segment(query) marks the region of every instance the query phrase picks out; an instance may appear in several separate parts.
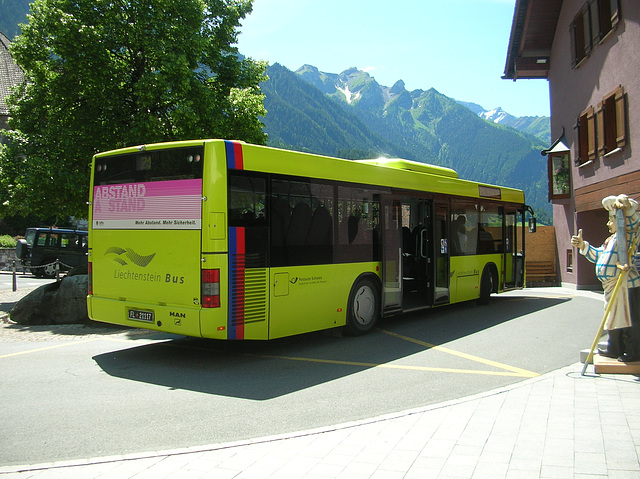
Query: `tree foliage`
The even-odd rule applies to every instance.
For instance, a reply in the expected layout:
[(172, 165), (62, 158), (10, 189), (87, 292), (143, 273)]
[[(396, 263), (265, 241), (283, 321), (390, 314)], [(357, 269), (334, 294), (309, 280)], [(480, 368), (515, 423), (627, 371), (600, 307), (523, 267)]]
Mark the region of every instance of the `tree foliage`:
[(258, 117), (266, 114), (259, 82), (265, 80), (266, 63), (239, 58), (235, 45), (239, 23), (251, 10), (251, 0), (34, 0), (28, 22), (12, 45), (12, 55), (25, 72), (27, 83), (12, 97), (9, 130), (4, 132), (9, 141), (0, 154), (0, 193), (9, 199), (3, 203), (0, 213), (27, 213), (85, 216), (89, 182), (89, 163), (94, 153), (120, 147), (163, 141), (199, 138), (232, 138), (260, 144), (267, 142)]

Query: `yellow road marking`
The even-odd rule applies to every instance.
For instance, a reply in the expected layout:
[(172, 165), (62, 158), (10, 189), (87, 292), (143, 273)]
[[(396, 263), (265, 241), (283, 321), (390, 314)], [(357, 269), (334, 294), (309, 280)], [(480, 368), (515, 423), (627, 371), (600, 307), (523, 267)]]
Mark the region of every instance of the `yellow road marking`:
[[(455, 355), (478, 362), (482, 362), (486, 364), (495, 366), (505, 371), (491, 371), (435, 367), (394, 364), (374, 363), (353, 361), (313, 358), (281, 355), (274, 355), (254, 353), (228, 353), (236, 354), (248, 357), (257, 357), (269, 359), (278, 359), (314, 363), (387, 369), (428, 372), (447, 372), (451, 373), (485, 375), (516, 377), (524, 377), (529, 378), (539, 376), (539, 374), (470, 355), (427, 343), (383, 330), (378, 328), (380, 332), (406, 340), (420, 344), (428, 348), (434, 348), (443, 352)], [(173, 344), (166, 341), (165, 346), (201, 350), (208, 352), (222, 352), (207, 348), (190, 345)]]
[(419, 366), (373, 363), (349, 361), (297, 357), (273, 355), (263, 355), (246, 353), (245, 356), (280, 359), (296, 361), (318, 363), (374, 368), (389, 369), (406, 370), (428, 372), (445, 372), (467, 374), (489, 375), (500, 376), (523, 377), (533, 377), (539, 374), (527, 372), (526, 375), (521, 372), (493, 371), (472, 370)]
[[(241, 354), (245, 356), (278, 359), (312, 363), (316, 363), (373, 368), (428, 372), (446, 372), (450, 373), (518, 377), (532, 378), (540, 375), (537, 373), (490, 360), (436, 345), (378, 328), (379, 331), (390, 336), (448, 354), (454, 355), (472, 361), (501, 369), (504, 371), (493, 371), (435, 367), (394, 364), (371, 363), (365, 362), (311, 358), (290, 356), (247, 353)], [(0, 359), (55, 349), (72, 345), (99, 341), (120, 342), (124, 343), (132, 341), (115, 338), (93, 338), (80, 341), (72, 341), (62, 344), (2, 355), (0, 355)], [(181, 346), (192, 350), (194, 346)], [(162, 344), (151, 341), (145, 344)], [(206, 348), (194, 348), (209, 351), (213, 351)], [(175, 344), (165, 344), (175, 347)]]
[[(432, 349), (456, 356), (476, 362), (487, 365), (510, 371), (515, 375), (523, 377), (536, 377), (540, 374), (526, 370), (487, 359), (454, 350), (441, 346), (436, 345), (378, 328), (378, 330), (385, 334)], [(477, 374), (489, 374), (492, 372), (479, 372), (478, 370)]]
[(50, 346), (34, 349), (13, 353), (2, 355), (0, 355), (0, 359), (39, 352), (49, 350), (70, 346), (71, 345), (80, 344), (97, 341), (101, 340), (103, 338), (94, 338), (90, 339), (84, 340), (66, 342), (67, 343)]

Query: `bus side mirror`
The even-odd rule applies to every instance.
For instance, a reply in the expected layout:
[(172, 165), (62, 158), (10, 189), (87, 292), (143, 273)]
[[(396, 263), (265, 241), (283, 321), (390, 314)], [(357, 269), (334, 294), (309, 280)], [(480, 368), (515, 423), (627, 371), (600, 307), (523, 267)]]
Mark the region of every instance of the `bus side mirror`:
[(530, 219), (529, 217), (529, 231), (530, 233), (534, 233), (536, 232), (537, 222), (536, 224), (536, 219), (535, 217), (531, 217)]

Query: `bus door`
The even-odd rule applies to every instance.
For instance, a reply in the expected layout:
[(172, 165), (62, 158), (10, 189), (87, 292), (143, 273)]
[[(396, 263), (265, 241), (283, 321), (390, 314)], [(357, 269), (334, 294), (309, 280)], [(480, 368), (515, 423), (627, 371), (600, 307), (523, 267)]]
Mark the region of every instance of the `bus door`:
[(401, 206), (402, 220), (402, 234), (403, 256), (402, 274), (403, 294), (403, 310), (407, 311), (433, 305), (432, 286), (433, 282), (432, 267), (432, 243), (433, 229), (431, 219), (432, 204), (430, 200), (418, 198), (404, 198)]
[(382, 199), (382, 205), (383, 211), (381, 220), (383, 233), (382, 236), (383, 248), (382, 267), (383, 289), (383, 301), (382, 299), (383, 313), (387, 314), (402, 311), (402, 265), (403, 261), (402, 240), (402, 220), (401, 209), (402, 203), (397, 198), (387, 197)]
[(433, 222), (434, 242), (432, 252), (434, 259), (432, 266), (432, 273), (434, 278), (433, 285), (433, 305), (449, 304), (450, 300), (449, 282), (450, 276), (450, 270), (449, 247), (450, 247), (448, 222), (449, 216), (449, 204), (442, 202), (436, 202), (434, 206)]
[(507, 289), (511, 288), (522, 287), (523, 283), (523, 269), (524, 261), (521, 229), (518, 229), (518, 220), (523, 221), (523, 217), (519, 212), (513, 211), (506, 211), (504, 218), (504, 258), (503, 262), (504, 266), (504, 288)]
[(383, 272), (384, 284), (384, 312), (408, 311), (433, 305), (432, 250), (431, 201), (419, 198), (397, 197), (384, 200)]

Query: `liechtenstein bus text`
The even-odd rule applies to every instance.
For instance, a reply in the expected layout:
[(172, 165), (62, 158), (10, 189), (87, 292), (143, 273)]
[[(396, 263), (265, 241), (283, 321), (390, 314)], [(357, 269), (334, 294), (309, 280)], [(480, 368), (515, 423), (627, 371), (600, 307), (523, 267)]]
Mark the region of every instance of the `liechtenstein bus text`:
[(472, 300), (487, 302), (491, 294), (524, 286), (524, 193), (519, 190), (461, 180), (454, 170), (400, 159), (343, 160), (223, 140), (200, 140), (139, 146), (97, 154), (92, 163), (89, 242), (89, 316), (95, 320), (192, 336), (221, 339), (271, 339), (341, 326), (357, 335), (370, 331), (380, 316)]

